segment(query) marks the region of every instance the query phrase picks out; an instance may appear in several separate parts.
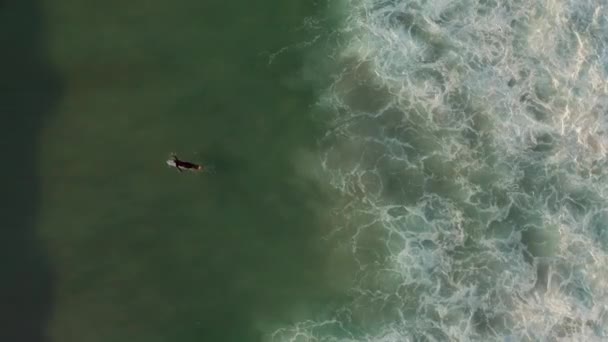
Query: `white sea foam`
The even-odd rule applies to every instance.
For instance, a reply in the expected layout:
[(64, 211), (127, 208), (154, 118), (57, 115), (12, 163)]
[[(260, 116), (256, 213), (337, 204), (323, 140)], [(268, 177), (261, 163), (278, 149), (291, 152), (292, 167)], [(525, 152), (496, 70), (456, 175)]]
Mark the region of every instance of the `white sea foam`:
[(332, 128), (324, 138), (322, 165), (331, 185), (342, 193), (346, 203), (336, 210), (340, 223), (328, 236), (350, 243), (351, 257), (360, 265), (353, 286), (345, 290), (353, 299), (326, 319), (315, 318), (276, 330), (270, 337), (276, 341), (607, 341), (608, 335), (608, 245), (608, 175), (606, 154), (608, 147), (608, 25), (606, 0), (569, 0), (533, 1), (501, 0), (459, 1), (437, 0), (349, 0), (343, 8), (349, 12), (339, 32), (344, 39), (335, 52), (338, 73), (319, 105), (333, 113)]

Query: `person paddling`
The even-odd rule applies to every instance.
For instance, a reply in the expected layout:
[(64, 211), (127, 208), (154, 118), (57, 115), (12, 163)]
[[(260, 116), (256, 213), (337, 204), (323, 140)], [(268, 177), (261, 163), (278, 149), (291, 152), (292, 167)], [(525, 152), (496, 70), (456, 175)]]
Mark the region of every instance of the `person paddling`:
[(166, 161), (167, 165), (178, 168), (178, 171), (182, 172), (182, 169), (194, 171), (199, 171), (203, 170), (203, 166), (193, 163), (185, 161), (179, 160), (175, 154), (173, 154), (171, 159), (170, 159)]

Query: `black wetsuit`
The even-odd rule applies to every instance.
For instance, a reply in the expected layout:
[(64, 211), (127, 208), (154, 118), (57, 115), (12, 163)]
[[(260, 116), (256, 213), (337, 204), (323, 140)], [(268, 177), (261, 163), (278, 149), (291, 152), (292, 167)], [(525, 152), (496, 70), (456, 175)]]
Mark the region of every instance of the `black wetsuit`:
[(199, 170), (202, 169), (202, 166), (192, 163), (184, 161), (180, 161), (177, 157), (173, 157), (173, 159), (177, 168), (181, 171), (182, 168), (185, 169)]

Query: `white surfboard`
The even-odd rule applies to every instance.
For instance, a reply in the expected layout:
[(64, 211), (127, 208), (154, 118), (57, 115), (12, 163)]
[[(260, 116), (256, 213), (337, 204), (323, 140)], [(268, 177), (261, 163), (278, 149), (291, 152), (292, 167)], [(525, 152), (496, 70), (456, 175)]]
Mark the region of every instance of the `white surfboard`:
[(176, 165), (174, 160), (172, 159), (170, 159), (166, 161), (166, 164), (169, 166), (173, 167), (177, 167), (177, 165)]

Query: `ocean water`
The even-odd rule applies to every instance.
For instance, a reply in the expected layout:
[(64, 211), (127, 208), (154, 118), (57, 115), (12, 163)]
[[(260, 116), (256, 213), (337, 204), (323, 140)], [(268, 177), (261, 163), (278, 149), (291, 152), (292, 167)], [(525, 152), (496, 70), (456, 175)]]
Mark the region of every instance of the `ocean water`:
[[(606, 154), (608, 143), (608, 1), (547, 1), (352, 0), (239, 2), (186, 0), (171, 2), (110, 0), (96, 3), (33, 0), (0, 4), (0, 34), (6, 44), (1, 63), (2, 147), (10, 167), (3, 168), (0, 310), (0, 340), (41, 342), (338, 341), (608, 341), (608, 177)], [(214, 167), (214, 172), (180, 174), (163, 163), (172, 151), (182, 158)]]
[(606, 154), (608, 146), (608, 58), (608, 2), (602, 0), (548, 1), (490, 0), (470, 1), (424, 0), (347, 0), (330, 4), (332, 19), (339, 18), (337, 26), (325, 33), (315, 47), (332, 65), (331, 80), (316, 102), (329, 126), (319, 145), (324, 181), (339, 192), (342, 198), (332, 204), (335, 222), (325, 236), (335, 246), (328, 263), (348, 299), (341, 306), (319, 311), (302, 320), (275, 329), (267, 340), (276, 341), (608, 341), (608, 174)]
[[(325, 210), (331, 202), (331, 190), (318, 184), (317, 141), (323, 134), (325, 125), (308, 115), (315, 100), (313, 87), (301, 77), (305, 56), (297, 50), (284, 51), (275, 61), (272, 54), (293, 43), (315, 38), (304, 29), (303, 20), (318, 11), (314, 4), (274, 0), (266, 3), (186, 0), (166, 2), (152, 1), (106, 1), (98, 3), (55, 0), (3, 3), (0, 9), (8, 49), (2, 58), (5, 78), (0, 96), (7, 163), (2, 178), (5, 184), (1, 209), (7, 229), (2, 234), (3, 271), (1, 281), (0, 342), (260, 341), (267, 328), (297, 321), (316, 306), (323, 306), (343, 295), (325, 282), (326, 249), (321, 238), (328, 225)], [(214, 172), (180, 173), (164, 164), (172, 151), (182, 159), (213, 167)]]

